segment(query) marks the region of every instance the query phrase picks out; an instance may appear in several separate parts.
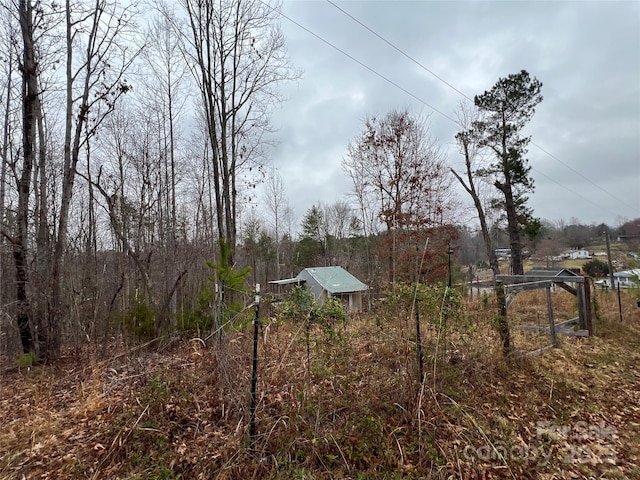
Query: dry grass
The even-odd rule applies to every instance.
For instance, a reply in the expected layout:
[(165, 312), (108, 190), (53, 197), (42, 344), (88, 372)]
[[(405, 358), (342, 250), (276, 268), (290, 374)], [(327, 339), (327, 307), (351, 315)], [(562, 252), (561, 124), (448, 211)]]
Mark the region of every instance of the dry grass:
[[(616, 297), (596, 292), (600, 319), (596, 321), (598, 336), (590, 338), (561, 338), (560, 347), (541, 356), (503, 361), (491, 323), (496, 308), (477, 299), (466, 305), (465, 321), (441, 335), (423, 318), (426, 381), (421, 386), (417, 374), (414, 324), (404, 314), (396, 317), (373, 312), (330, 330), (314, 327), (308, 364), (304, 330), (300, 324), (272, 325), (261, 341), (256, 456), (247, 447), (251, 337), (243, 332), (230, 333), (224, 342), (203, 347), (200, 341), (182, 341), (162, 352), (115, 357), (105, 362), (88, 360), (82, 368), (71, 362), (5, 373), (0, 379), (0, 478), (219, 479), (271, 478), (275, 479), (526, 478), (640, 478), (640, 395), (638, 391), (640, 351), (640, 311), (631, 295), (624, 296), (623, 323), (619, 323)], [(533, 292), (526, 292), (509, 307), (512, 323), (545, 323), (546, 309)], [(573, 316), (574, 302), (570, 296), (558, 295), (553, 298), (558, 318)], [(546, 340), (543, 335), (514, 336), (518, 347), (524, 350)]]

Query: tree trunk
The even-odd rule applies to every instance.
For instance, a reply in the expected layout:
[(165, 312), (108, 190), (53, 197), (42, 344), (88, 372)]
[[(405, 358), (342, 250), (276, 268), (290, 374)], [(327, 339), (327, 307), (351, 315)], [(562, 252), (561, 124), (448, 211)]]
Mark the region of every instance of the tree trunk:
[[(70, 1), (66, 1), (66, 47), (67, 51), (66, 66), (66, 108), (64, 153), (62, 189), (57, 233), (53, 249), (51, 280), (51, 302), (49, 314), (47, 319), (48, 349), (52, 356), (58, 356), (60, 352), (60, 327), (59, 322), (62, 306), (62, 280), (61, 276), (63, 256), (66, 246), (69, 213), (75, 177), (75, 171), (78, 159), (80, 137), (88, 110), (87, 106), (88, 88), (84, 89), (74, 135), (72, 131), (73, 123), (73, 74), (72, 70), (73, 38)], [(87, 86), (88, 75), (84, 82)]]
[[(462, 150), (463, 155), (465, 159), (465, 166), (467, 181), (466, 183), (462, 178), (455, 170), (451, 169), (452, 174), (455, 176), (463, 187), (472, 198), (475, 207), (477, 211), (484, 243), (490, 267), (493, 271), (494, 277), (500, 274), (499, 264), (493, 243), (491, 238), (486, 219), (486, 214), (475, 183), (472, 164), (474, 155), (472, 147), (475, 146), (475, 141), (470, 131), (463, 131), (456, 135), (456, 139)], [(462, 105), (460, 111), (461, 122), (466, 126), (470, 126), (472, 120), (469, 116), (471, 112), (465, 111)]]
[(503, 353), (505, 357), (509, 356), (513, 349), (511, 344), (509, 323), (508, 322), (506, 296), (504, 285), (502, 283), (498, 283), (495, 288), (497, 298), (498, 306), (500, 310), (500, 313), (496, 320), (498, 332), (501, 338)]
[[(61, 345), (61, 327), (60, 323), (64, 310), (62, 295), (63, 259), (68, 242), (69, 218), (76, 174), (81, 150), (95, 132), (101, 122), (112, 112), (113, 106), (119, 97), (128, 91), (129, 87), (121, 78), (137, 54), (125, 55), (111, 61), (119, 63), (115, 76), (109, 77), (106, 73), (112, 68), (109, 62), (109, 52), (118, 48), (119, 34), (130, 24), (124, 12), (116, 13), (116, 3), (97, 1), (94, 8), (81, 20), (72, 19), (72, 4), (67, 0), (65, 5), (66, 13), (66, 107), (64, 150), (60, 204), (56, 236), (54, 240), (51, 273), (51, 294), (49, 314), (47, 320), (49, 349), (54, 357), (59, 354)], [(86, 33), (84, 40), (86, 49), (80, 59), (80, 67), (74, 70), (73, 51), (76, 36)], [(101, 111), (98, 103), (106, 104), (106, 109)], [(89, 122), (89, 112), (96, 113)]]
[(505, 210), (506, 210), (511, 251), (512, 275), (524, 275), (524, 267), (522, 257), (522, 247), (521, 236), (519, 228), (519, 223), (514, 199), (513, 190), (508, 175), (504, 184), (495, 184), (504, 193), (505, 199)]
[[(12, 95), (13, 68), (14, 64), (10, 59), (7, 63), (7, 81), (5, 105), (5, 114), (3, 120), (3, 140), (1, 153), (0, 182), (0, 224), (5, 225), (6, 188), (6, 178), (9, 162), (10, 121), (10, 111)], [(5, 237), (0, 234), (0, 286), (0, 304), (5, 304), (9, 303), (9, 291), (3, 286), (11, 284), (6, 275), (8, 260), (4, 254), (3, 246), (5, 242)]]
[(18, 184), (18, 202), (16, 220), (16, 236), (12, 239), (13, 247), (13, 253), (16, 270), (16, 288), (17, 322), (23, 351), (27, 353), (33, 350), (33, 339), (30, 326), (31, 314), (31, 306), (27, 295), (28, 273), (27, 255), (29, 202), (31, 183), (31, 177), (34, 163), (37, 125), (37, 116), (36, 112), (39, 107), (38, 87), (34, 40), (33, 10), (30, 2), (23, 0), (19, 4), (19, 18), (23, 42), (22, 89), (23, 124), (23, 162), (21, 175)]
[[(50, 270), (50, 240), (48, 220), (48, 192), (46, 142), (44, 121), (42, 109), (36, 109), (38, 140), (38, 162), (33, 181), (37, 191), (35, 198), (35, 210), (37, 214), (37, 225), (34, 276), (33, 283), (35, 291), (45, 292), (45, 298), (49, 291), (48, 286)], [(32, 306), (33, 319), (37, 330), (40, 354), (43, 359), (49, 358), (47, 352), (49, 332), (46, 320), (47, 316), (47, 302), (36, 300)]]
[(463, 187), (472, 198), (478, 215), (479, 221), (489, 263), (494, 275), (494, 280), (496, 275), (500, 274), (499, 264), (493, 243), (491, 238), (486, 219), (486, 215), (474, 181), (471, 163), (471, 155), (469, 149), (469, 141), (464, 134), (458, 138), (463, 149), (463, 153), (465, 157), (465, 161), (467, 178), (467, 183), (451, 168), (452, 174), (456, 177)]

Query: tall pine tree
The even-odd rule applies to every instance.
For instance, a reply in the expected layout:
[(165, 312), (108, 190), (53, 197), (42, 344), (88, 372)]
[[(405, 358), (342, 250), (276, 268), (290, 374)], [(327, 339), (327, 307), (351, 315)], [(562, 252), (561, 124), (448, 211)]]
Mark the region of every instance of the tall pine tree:
[(478, 136), (480, 145), (488, 148), (494, 153), (494, 161), (485, 168), (476, 171), (480, 175), (489, 178), (500, 193), (493, 201), (494, 206), (504, 211), (506, 217), (511, 249), (513, 274), (520, 275), (524, 273), (522, 235), (534, 236), (540, 228), (540, 222), (533, 217), (531, 209), (527, 206), (528, 194), (533, 191), (534, 185), (526, 155), (530, 137), (522, 136), (522, 129), (532, 118), (536, 107), (543, 99), (541, 92), (542, 83), (524, 70), (499, 79), (492, 89), (474, 97), (474, 102), (483, 117), (473, 125)]

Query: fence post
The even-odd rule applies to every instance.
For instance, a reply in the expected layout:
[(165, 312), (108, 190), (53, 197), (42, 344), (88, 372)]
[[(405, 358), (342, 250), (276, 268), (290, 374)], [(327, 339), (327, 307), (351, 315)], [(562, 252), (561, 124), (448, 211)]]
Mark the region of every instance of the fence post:
[(497, 281), (495, 288), (498, 305), (500, 309), (500, 314), (498, 318), (498, 330), (502, 341), (503, 349), (503, 353), (506, 358), (511, 352), (510, 330), (508, 322), (506, 296), (504, 284), (500, 281)]
[[(421, 329), (419, 315), (417, 296), (417, 284), (415, 288), (414, 299), (415, 316), (416, 328), (416, 344), (417, 350), (418, 364), (419, 378), (420, 386), (422, 386), (424, 380), (423, 365), (424, 364), (422, 346), (421, 333)], [(438, 361), (434, 358), (434, 362)]]
[(251, 389), (250, 423), (250, 449), (252, 453), (255, 453), (255, 438), (256, 434), (255, 415), (257, 399), (257, 374), (258, 352), (259, 315), (260, 291), (260, 284), (256, 284), (255, 305), (254, 330), (253, 341), (253, 359), (252, 366)]
[(594, 335), (593, 329), (591, 299), (591, 288), (590, 279), (585, 277), (585, 281), (583, 285), (584, 291), (585, 315), (585, 325), (590, 335)]
[(555, 322), (551, 294), (551, 287), (549, 286), (546, 288), (547, 304), (549, 320), (549, 324), (551, 337), (553, 347), (556, 348), (557, 346), (557, 339), (555, 327)]
[(576, 294), (578, 306), (578, 311), (579, 325), (580, 329), (587, 329), (587, 322), (586, 318), (587, 314), (586, 305), (586, 301), (584, 293), (584, 284), (576, 284)]

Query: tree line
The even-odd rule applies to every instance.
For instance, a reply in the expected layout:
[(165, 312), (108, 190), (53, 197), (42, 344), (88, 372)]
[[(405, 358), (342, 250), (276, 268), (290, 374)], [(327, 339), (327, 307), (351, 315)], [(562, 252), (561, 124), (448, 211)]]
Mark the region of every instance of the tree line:
[(2, 222), (1, 261), (3, 315), (15, 319), (22, 349), (46, 360), (61, 355), (62, 340), (107, 337), (118, 314), (145, 304), (154, 315), (153, 332), (157, 335), (171, 327), (177, 312), (190, 307), (210, 274), (206, 259), (220, 260), (224, 248), (226, 264), (233, 266), (240, 201), (260, 178), (271, 138), (270, 112), (280, 99), (279, 84), (299, 77), (290, 65), (274, 8), (258, 0), (155, 3), (152, 7), (134, 2), (125, 5), (111, 0), (67, 1), (61, 4), (24, 1), (7, 3), (2, 10), (3, 72), (2, 79), (3, 121), (0, 217)]
[[(299, 79), (300, 73), (290, 64), (275, 8), (259, 0), (180, 1), (176, 4), (155, 3), (151, 10), (136, 2), (124, 6), (108, 0), (66, 2), (60, 4), (20, 1), (6, 5), (2, 19), (2, 166), (0, 182), (0, 304), (5, 344), (45, 360), (57, 358), (65, 346), (80, 348), (88, 341), (105, 344), (125, 328), (154, 338), (181, 326), (209, 328), (221, 326), (221, 311), (242, 301), (243, 285), (291, 276), (306, 266), (343, 265), (375, 290), (397, 282), (435, 282), (446, 278), (451, 251), (461, 251), (460, 200), (453, 191), (456, 178), (473, 200), (489, 265), (497, 273), (495, 230), (506, 233), (513, 256), (513, 273), (522, 273), (523, 242), (538, 238), (543, 226), (527, 205), (527, 195), (534, 189), (525, 153), (529, 138), (521, 134), (541, 100), (541, 82), (524, 70), (499, 80), (492, 88), (458, 109), (460, 130), (456, 138), (467, 171), (453, 171), (438, 140), (431, 135), (429, 121), (403, 108), (365, 118), (360, 132), (346, 147), (341, 166), (353, 185), (349, 198), (312, 206), (300, 222), (300, 233), (286, 195), (286, 181), (268, 167), (269, 150), (274, 140), (269, 114), (281, 99), (281, 84)], [(260, 213), (249, 208), (258, 182), (266, 184)]]

